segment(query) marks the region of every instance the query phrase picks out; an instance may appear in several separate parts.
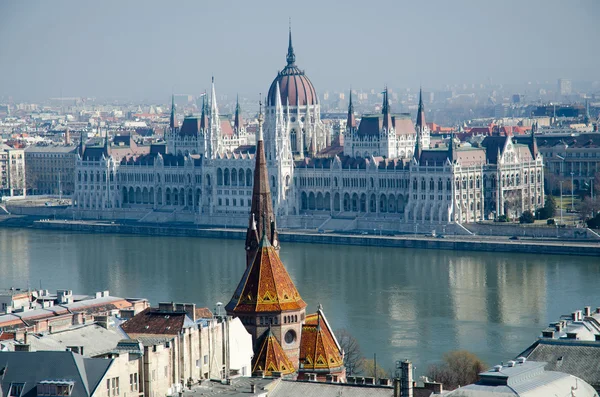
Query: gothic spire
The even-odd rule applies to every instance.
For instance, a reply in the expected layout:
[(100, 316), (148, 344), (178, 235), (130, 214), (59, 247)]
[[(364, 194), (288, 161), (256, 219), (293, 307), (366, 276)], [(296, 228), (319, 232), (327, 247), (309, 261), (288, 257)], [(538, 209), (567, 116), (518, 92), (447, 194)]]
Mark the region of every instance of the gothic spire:
[(201, 121), (200, 126), (201, 130), (206, 130), (208, 127), (208, 116), (206, 98), (206, 93), (204, 93), (202, 97), (202, 104)]
[[(264, 235), (269, 239), (272, 246), (279, 249), (279, 246), (275, 224), (275, 216), (272, 205), (268, 173), (264, 146), (263, 127), (262, 103), (261, 101), (258, 119), (259, 127), (256, 148), (253, 190), (250, 216), (246, 239), (246, 262), (247, 266), (251, 265), (258, 250), (259, 244)], [(256, 229), (256, 224), (264, 225), (260, 231)]]
[(425, 114), (423, 102), (422, 97), (422, 90), (420, 87), (419, 96), (419, 101), (417, 117), (416, 124), (416, 129), (422, 131), (425, 127), (426, 123), (425, 118)]
[(175, 114), (175, 109), (174, 94), (172, 94), (172, 102), (170, 120), (170, 128), (173, 129), (177, 127), (177, 122)]
[(347, 127), (349, 130), (356, 126), (355, 116), (354, 115), (354, 109), (352, 99), (352, 90), (350, 90), (349, 97), (348, 115), (347, 118)]
[(450, 140), (448, 144), (448, 157), (451, 163), (454, 163), (455, 155), (456, 155), (455, 150), (454, 135), (454, 131), (452, 131), (450, 135)]
[(84, 133), (82, 130), (80, 134), (79, 150), (79, 154), (83, 159), (84, 150), (85, 152), (85, 146)]
[(211, 123), (218, 123), (219, 119), (219, 116), (217, 104), (215, 87), (214, 80), (214, 75), (212, 78), (211, 99), (210, 107), (211, 105), (210, 111)]
[(389, 131), (392, 127), (390, 108), (388, 94), (388, 89), (386, 85), (384, 92), (383, 93), (383, 105), (382, 109), (383, 117), (383, 128), (387, 131)]
[(236, 104), (234, 122), (234, 128), (237, 132), (241, 129), (243, 124), (241, 114), (241, 109), (239, 103), (239, 96), (236, 96)]
[(537, 141), (535, 135), (535, 133), (537, 129), (537, 122), (532, 125), (531, 132), (531, 136), (530, 134), (531, 140), (529, 146), (531, 154), (534, 160), (536, 159), (538, 152)]
[(295, 56), (292, 43), (291, 21), (291, 19), (290, 18), (289, 35), (289, 39), (288, 50), (286, 58), (288, 67), (289, 66), (294, 66), (295, 64)]

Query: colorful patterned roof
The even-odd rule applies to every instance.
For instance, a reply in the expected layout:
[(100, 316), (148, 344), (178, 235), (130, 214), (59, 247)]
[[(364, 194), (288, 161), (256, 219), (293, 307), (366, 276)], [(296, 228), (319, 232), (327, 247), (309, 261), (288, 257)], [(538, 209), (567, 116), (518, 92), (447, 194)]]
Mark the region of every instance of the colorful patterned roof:
[(320, 307), (315, 314), (308, 315), (302, 328), (299, 359), (303, 371), (320, 370), (333, 371), (342, 369), (344, 367), (342, 350), (327, 322)]
[(262, 312), (277, 312), (295, 310), (299, 310), (306, 307), (306, 303), (302, 299), (289, 275), (280, 259), (278, 254), (274, 247), (270, 244), (266, 234), (263, 234), (254, 261), (247, 268), (231, 300), (226, 307), (227, 311), (239, 314)]
[(272, 376), (272, 372), (280, 372), (284, 375), (288, 375), (295, 372), (295, 368), (283, 350), (279, 342), (269, 329), (267, 332), (259, 350), (259, 354), (253, 359), (252, 374), (255, 374), (259, 371), (264, 371), (264, 376)]

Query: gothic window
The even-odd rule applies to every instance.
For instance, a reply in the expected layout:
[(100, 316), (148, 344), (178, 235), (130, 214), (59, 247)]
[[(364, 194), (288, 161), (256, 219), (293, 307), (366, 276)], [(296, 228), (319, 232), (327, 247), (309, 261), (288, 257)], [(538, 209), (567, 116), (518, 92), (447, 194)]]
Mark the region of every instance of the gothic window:
[(451, 183), (451, 179), (449, 178), (448, 177), (446, 185), (446, 189), (447, 191), (451, 191), (452, 189)]
[(426, 189), (426, 185), (425, 178), (422, 178), (421, 183), (421, 191), (425, 191)]
[(292, 129), (290, 133), (291, 149), (294, 152), (298, 151), (297, 150), (297, 133), (295, 129)]
[(413, 181), (413, 190), (415, 190), (416, 191), (418, 187), (418, 183), (416, 178), (414, 178)]
[(247, 169), (246, 172), (246, 186), (251, 187), (253, 184), (252, 171), (249, 169)]
[(223, 184), (223, 173), (220, 167), (219, 169), (218, 167), (217, 172), (217, 184), (218, 186), (222, 186)]
[(430, 191), (434, 191), (435, 185), (433, 178), (430, 179), (429, 189)]
[(472, 189), (474, 188), (474, 184), (472, 176), (470, 177), (469, 178), (469, 188)]
[(480, 179), (478, 175), (476, 178), (476, 188), (479, 189), (480, 187)]
[(224, 178), (224, 184), (225, 186), (229, 186), (230, 184), (230, 174), (229, 169), (225, 169), (224, 171), (224, 175), (223, 180)]

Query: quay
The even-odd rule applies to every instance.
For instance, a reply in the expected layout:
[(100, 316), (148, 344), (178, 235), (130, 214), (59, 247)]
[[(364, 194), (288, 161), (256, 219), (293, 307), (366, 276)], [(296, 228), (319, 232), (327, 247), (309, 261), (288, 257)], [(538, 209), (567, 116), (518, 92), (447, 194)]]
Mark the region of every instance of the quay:
[[(521, 238), (514, 240), (504, 236), (472, 236), (450, 235), (436, 237), (416, 234), (387, 235), (365, 234), (351, 234), (335, 232), (321, 232), (306, 230), (279, 230), (279, 239), (284, 242), (343, 245), (370, 246), (427, 249), (522, 253), (564, 255), (593, 256), (600, 257), (600, 242), (592, 241), (559, 240), (535, 238)], [(171, 236), (225, 239), (245, 239), (246, 231), (240, 228), (205, 227), (177, 224), (146, 224), (103, 221), (40, 220), (32, 217), (15, 217), (0, 222), (0, 227), (18, 227), (86, 233), (103, 233), (160, 236)]]

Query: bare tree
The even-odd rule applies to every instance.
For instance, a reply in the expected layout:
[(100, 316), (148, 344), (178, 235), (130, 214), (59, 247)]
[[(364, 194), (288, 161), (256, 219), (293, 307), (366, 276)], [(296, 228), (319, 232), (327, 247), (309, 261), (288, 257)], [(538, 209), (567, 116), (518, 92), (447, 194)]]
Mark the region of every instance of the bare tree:
[(386, 378), (388, 375), (387, 371), (383, 367), (379, 365), (375, 368), (375, 363), (374, 359), (363, 359), (362, 366), (362, 371), (361, 373), (368, 377), (373, 377), (377, 379)]
[(593, 199), (590, 197), (585, 197), (583, 201), (579, 204), (578, 208), (580, 217), (583, 221), (589, 218), (593, 218), (598, 211), (600, 211), (600, 198), (596, 197)]
[(478, 380), (478, 374), (486, 368), (485, 364), (474, 354), (464, 350), (459, 351), (454, 351), (444, 354), (443, 363), (431, 365), (428, 369), (427, 376), (431, 379), (443, 383), (445, 388), (452, 389), (473, 383)]
[(351, 375), (355, 373), (361, 373), (363, 362), (364, 361), (359, 343), (349, 331), (345, 329), (340, 329), (335, 332), (336, 337), (341, 346), (344, 351), (344, 364), (346, 368), (347, 375)]

